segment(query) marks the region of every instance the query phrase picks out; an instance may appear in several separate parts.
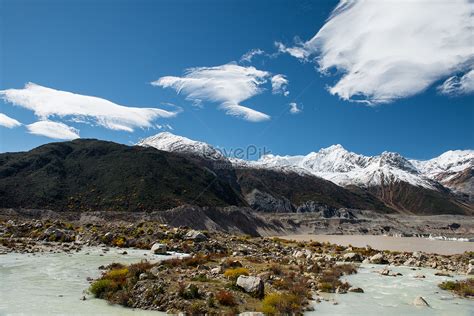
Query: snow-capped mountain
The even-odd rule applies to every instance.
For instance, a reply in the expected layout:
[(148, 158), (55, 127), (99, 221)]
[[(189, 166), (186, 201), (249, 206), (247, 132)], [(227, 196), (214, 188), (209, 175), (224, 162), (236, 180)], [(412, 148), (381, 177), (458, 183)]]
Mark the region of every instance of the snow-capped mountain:
[(217, 149), (207, 143), (195, 141), (168, 132), (164, 132), (141, 140), (137, 145), (152, 147), (166, 151), (185, 153), (211, 159), (227, 159), (237, 168), (260, 168), (276, 170), (284, 172), (290, 171), (306, 175), (311, 174), (331, 181), (341, 186), (355, 185), (359, 187), (367, 188), (379, 186), (385, 186), (393, 183), (404, 182), (414, 186), (432, 190), (438, 190), (442, 188), (440, 183), (449, 188), (450, 181), (462, 172), (473, 170), (474, 151), (470, 150), (460, 151), (448, 151), (440, 156), (427, 161), (409, 160), (397, 153), (387, 152), (374, 156), (365, 156), (348, 151), (340, 145), (334, 145), (306, 155), (290, 156), (266, 155), (255, 161), (250, 161), (233, 158), (227, 158)]
[(139, 141), (136, 145), (146, 147), (152, 147), (163, 151), (183, 153), (194, 155), (209, 159), (217, 160), (226, 159), (221, 152), (212, 146), (206, 143), (192, 140), (188, 138), (180, 136), (167, 132), (163, 132), (156, 135), (148, 137)]
[(315, 175), (331, 181), (342, 186), (355, 185), (361, 187), (366, 187), (377, 186), (394, 182), (402, 181), (413, 185), (422, 187), (433, 190), (437, 189), (438, 184), (421, 173), (417, 169), (412, 163), (397, 153), (385, 152), (380, 155), (371, 157), (357, 154), (346, 150), (340, 145), (334, 145), (327, 148), (323, 148), (317, 152), (313, 152), (305, 156), (282, 156), (268, 155), (251, 164), (253, 167), (262, 168), (279, 168), (293, 166), (302, 171), (309, 172)]
[(450, 189), (471, 195), (474, 194), (474, 181), (473, 177), (474, 161), (474, 150), (456, 150), (452, 151), (448, 151), (437, 157), (432, 159), (423, 161), (417, 160), (409, 160), (423, 175), (439, 182)]

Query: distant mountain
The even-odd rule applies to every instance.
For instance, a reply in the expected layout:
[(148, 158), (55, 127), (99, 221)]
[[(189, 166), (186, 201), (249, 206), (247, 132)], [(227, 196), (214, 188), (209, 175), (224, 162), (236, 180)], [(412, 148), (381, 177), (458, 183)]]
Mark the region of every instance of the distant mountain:
[[(324, 209), (352, 208), (376, 210), (382, 212), (394, 212), (372, 195), (362, 192), (354, 192), (312, 175), (303, 176), (296, 173), (288, 175), (273, 170), (245, 169), (236, 170), (227, 159), (202, 158), (201, 153), (213, 152), (210, 148), (199, 143), (165, 134), (155, 138), (154, 145), (176, 151), (169, 152), (145, 146), (129, 146), (103, 141), (83, 139), (44, 145), (27, 152), (0, 154), (0, 208), (23, 208), (46, 209), (57, 211), (161, 211), (188, 204), (208, 207), (225, 206), (250, 207), (256, 211), (277, 212), (315, 212)], [(168, 147), (156, 140), (166, 142)], [(198, 151), (188, 151), (189, 147)]]
[[(348, 152), (338, 144), (305, 156), (290, 157), (266, 156), (257, 161), (246, 161), (224, 157), (219, 151), (210, 145), (167, 133), (163, 133), (140, 141), (140, 146), (129, 146), (97, 140), (83, 139), (44, 145), (27, 152), (0, 154), (0, 208), (23, 208), (46, 209), (57, 211), (161, 211), (184, 205), (211, 207), (229, 206), (246, 207), (262, 212), (322, 212), (329, 216), (341, 208), (372, 210), (383, 213), (402, 212), (413, 214), (474, 214), (473, 207), (466, 199), (454, 194), (436, 180), (426, 177), (413, 162), (393, 153), (384, 153), (379, 156), (367, 157)], [(456, 182), (460, 183), (473, 175), (462, 171), (449, 179), (450, 183)]]
[[(296, 173), (303, 177), (314, 176), (328, 180), (340, 186), (350, 189), (358, 188), (374, 194), (389, 207), (404, 212), (421, 214), (438, 213), (463, 213), (466, 209), (471, 210), (473, 206), (469, 204), (469, 198), (456, 196), (449, 191), (466, 193), (472, 197), (472, 189), (473, 151), (460, 151), (448, 152), (437, 158), (425, 162), (407, 159), (397, 153), (385, 152), (376, 156), (366, 156), (347, 151), (340, 145), (334, 145), (303, 156), (284, 156), (266, 155), (255, 161), (248, 161), (232, 158), (228, 159), (237, 171), (244, 169), (265, 169), (283, 173)], [(216, 150), (210, 145), (186, 139), (166, 132), (164, 139), (173, 139), (181, 145), (178, 151), (165, 144), (148, 141), (147, 145), (164, 150), (191, 153), (203, 156), (202, 152), (212, 152)], [(163, 134), (158, 134), (155, 138), (161, 139)]]
[(446, 152), (438, 157), (428, 160), (423, 161), (415, 160), (410, 161), (419, 171), (427, 177), (440, 183), (456, 192), (463, 193), (469, 195), (471, 201), (474, 199), (474, 182), (473, 178), (474, 160), (474, 150), (456, 150)]
[(226, 159), (219, 150), (216, 149), (212, 146), (206, 143), (192, 140), (185, 137), (175, 135), (168, 132), (163, 132), (156, 135), (148, 137), (139, 141), (136, 145), (146, 147), (152, 147), (164, 151), (182, 153), (189, 154), (208, 159), (217, 160)]

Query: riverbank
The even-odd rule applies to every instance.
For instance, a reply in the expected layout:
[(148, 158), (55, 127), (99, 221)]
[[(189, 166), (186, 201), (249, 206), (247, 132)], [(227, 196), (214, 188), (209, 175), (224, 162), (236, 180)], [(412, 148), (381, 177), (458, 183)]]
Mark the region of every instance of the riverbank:
[[(440, 282), (457, 275), (474, 274), (474, 252), (447, 255), (419, 252), (404, 252), (375, 249), (371, 247), (342, 246), (327, 242), (295, 240), (291, 238), (238, 236), (226, 233), (199, 231), (184, 227), (173, 227), (155, 222), (143, 222), (133, 223), (115, 222), (95, 224), (45, 220), (19, 221), (0, 222), (0, 252), (7, 256), (28, 256), (41, 258), (50, 256), (81, 257), (87, 262), (90, 255), (84, 253), (88, 248), (100, 249), (99, 257), (105, 256), (112, 250), (118, 254), (114, 261), (101, 266), (101, 273), (87, 271), (95, 283), (83, 287), (99, 298), (127, 307), (171, 313), (224, 313), (235, 314), (248, 311), (263, 311), (269, 313), (289, 313), (300, 314), (315, 309), (311, 299), (315, 294), (323, 298), (325, 294), (364, 293), (367, 285), (355, 286), (346, 280), (347, 275), (357, 272), (359, 265), (378, 264), (381, 268), (376, 272), (388, 280), (397, 280), (400, 276), (391, 267), (403, 266), (412, 269), (435, 269)], [(174, 259), (163, 261), (151, 260), (157, 255), (165, 255), (171, 252), (186, 253), (190, 257), (180, 260)], [(51, 284), (55, 281), (55, 273), (59, 275), (72, 273), (66, 266), (61, 266), (59, 271), (47, 273)], [(143, 253), (134, 261), (122, 261), (121, 259), (136, 251)], [(149, 259), (145, 262), (139, 263), (140, 259)], [(41, 265), (36, 272), (41, 273)], [(81, 266), (87, 270), (91, 266)], [(21, 286), (12, 283), (12, 287)]]
[(399, 237), (379, 235), (323, 235), (301, 234), (297, 235), (279, 236), (279, 238), (290, 240), (303, 241), (308, 241), (327, 242), (345, 246), (351, 245), (357, 247), (364, 247), (369, 246), (374, 249), (379, 250), (384, 250), (404, 252), (423, 252), (432, 254), (447, 255), (461, 254), (465, 252), (474, 252), (474, 242), (435, 240), (426, 238), (414, 237)]

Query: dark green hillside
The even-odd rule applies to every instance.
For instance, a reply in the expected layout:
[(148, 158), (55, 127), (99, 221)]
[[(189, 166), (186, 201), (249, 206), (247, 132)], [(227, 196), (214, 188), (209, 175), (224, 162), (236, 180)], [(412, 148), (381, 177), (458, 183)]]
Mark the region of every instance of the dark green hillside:
[(69, 142), (48, 144), (24, 153), (0, 154), (0, 207), (46, 208), (56, 210), (124, 210), (128, 211), (143, 210), (162, 210), (185, 204), (224, 206), (229, 205), (243, 205), (238, 193), (228, 184), (215, 176), (210, 170), (199, 166), (182, 156), (149, 148), (124, 146), (114, 143), (95, 140), (77, 140)]

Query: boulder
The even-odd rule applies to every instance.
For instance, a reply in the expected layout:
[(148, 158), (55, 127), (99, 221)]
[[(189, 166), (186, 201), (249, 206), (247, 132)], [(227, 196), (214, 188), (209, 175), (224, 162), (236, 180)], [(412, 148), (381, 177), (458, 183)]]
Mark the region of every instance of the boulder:
[(424, 307), (428, 307), (430, 306), (423, 297), (419, 296), (421, 297), (416, 297), (413, 302), (413, 305), (418, 306)]
[(412, 257), (418, 260), (424, 260), (426, 259), (426, 255), (421, 252), (413, 252)]
[(415, 266), (417, 262), (417, 260), (413, 258), (410, 258), (406, 260), (403, 264), (405, 266)]
[(378, 253), (369, 258), (370, 263), (375, 264), (382, 264), (386, 262), (383, 255), (384, 254)]
[(350, 287), (348, 290), (348, 292), (359, 293), (364, 293), (364, 290), (362, 288), (356, 287)]
[(151, 249), (152, 254), (166, 254), (167, 252), (167, 248), (165, 244), (158, 243), (154, 243)]
[(350, 252), (343, 255), (343, 259), (344, 261), (355, 262), (360, 262), (361, 260), (361, 258), (359, 254), (358, 253)]
[(198, 242), (202, 241), (206, 241), (208, 238), (206, 235), (199, 231), (193, 230), (191, 230), (187, 232), (184, 239), (196, 241)]
[(469, 264), (468, 267), (466, 274), (469, 275), (474, 275), (474, 266), (473, 264)]
[(252, 276), (248, 276), (240, 275), (237, 280), (236, 285), (240, 287), (247, 293), (253, 294), (254, 295), (259, 298), (263, 298), (264, 294), (264, 284), (261, 278), (259, 277)]

